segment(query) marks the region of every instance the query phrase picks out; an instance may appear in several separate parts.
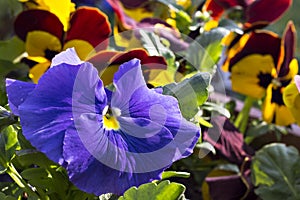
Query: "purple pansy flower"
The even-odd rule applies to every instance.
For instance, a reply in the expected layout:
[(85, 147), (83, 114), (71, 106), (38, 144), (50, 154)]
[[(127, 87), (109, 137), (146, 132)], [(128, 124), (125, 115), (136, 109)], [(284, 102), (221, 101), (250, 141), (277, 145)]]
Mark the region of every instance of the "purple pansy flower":
[(36, 85), (15, 80), (7, 79), (7, 92), (10, 106), (13, 112), (20, 117), (24, 136), (40, 151), (44, 153), (52, 160), (64, 166), (67, 170), (70, 180), (79, 188), (87, 192), (99, 195), (105, 193), (121, 194), (130, 187), (139, 185), (156, 179), (160, 179), (161, 173), (175, 161), (191, 154), (192, 150), (200, 135), (200, 128), (185, 120), (181, 115), (177, 101), (174, 97), (162, 95), (160, 90), (148, 89), (143, 78), (139, 59), (134, 59), (121, 65), (114, 76), (113, 82), (114, 90), (111, 91), (103, 87), (102, 82), (98, 76), (98, 72), (90, 63), (80, 61), (73, 49), (68, 50), (56, 56), (52, 61), (52, 67), (44, 74)]

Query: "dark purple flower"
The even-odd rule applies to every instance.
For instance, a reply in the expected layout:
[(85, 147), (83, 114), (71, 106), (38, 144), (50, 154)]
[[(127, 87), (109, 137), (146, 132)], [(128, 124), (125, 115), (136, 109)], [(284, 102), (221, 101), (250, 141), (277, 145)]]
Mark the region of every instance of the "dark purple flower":
[(226, 200), (245, 199), (249, 200), (252, 199), (256, 199), (254, 192), (254, 187), (251, 181), (251, 168), (250, 170), (252, 156), (254, 155), (253, 149), (244, 142), (243, 136), (233, 124), (226, 117), (220, 116), (212, 117), (211, 121), (214, 127), (203, 133), (203, 140), (209, 142), (214, 145), (217, 155), (219, 155), (230, 162), (238, 165), (240, 169), (240, 173), (239, 174), (223, 176), (211, 177), (206, 177), (205, 180), (209, 187), (209, 194), (211, 198), (215, 200)]
[(121, 65), (113, 78), (114, 91), (110, 91), (103, 87), (103, 83), (98, 76), (98, 71), (89, 63), (80, 61), (72, 48), (58, 55), (52, 60), (52, 67), (42, 76), (37, 85), (9, 79), (7, 81), (7, 90), (10, 106), (14, 113), (19, 115), (24, 135), (38, 150), (44, 153), (52, 160), (61, 164), (67, 169), (70, 180), (79, 188), (87, 192), (96, 194), (111, 193), (121, 194), (130, 187), (139, 185), (156, 179), (160, 179), (161, 173), (175, 161), (191, 154), (193, 148), (200, 134), (200, 129), (183, 118), (180, 112), (177, 100), (170, 96), (162, 95), (161, 91), (148, 89), (143, 78), (139, 59), (134, 59)]

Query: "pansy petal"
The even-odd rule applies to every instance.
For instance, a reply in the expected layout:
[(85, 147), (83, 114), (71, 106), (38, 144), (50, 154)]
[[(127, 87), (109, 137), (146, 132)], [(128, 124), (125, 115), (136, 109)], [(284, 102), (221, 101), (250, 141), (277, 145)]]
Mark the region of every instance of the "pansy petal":
[(32, 1), (28, 0), (26, 3), (26, 6), (30, 9), (37, 9), (46, 10), (54, 14), (59, 18), (61, 22), (64, 26), (64, 30), (67, 30), (68, 28), (68, 24), (71, 11), (72, 13), (75, 9), (75, 4), (70, 1), (72, 0), (38, 0)]
[(29, 94), (30, 93), (33, 91), (36, 85), (32, 83), (24, 82), (16, 80), (10, 79), (6, 79), (6, 90), (8, 97), (9, 104), (10, 108), (15, 115), (19, 115), (19, 111), (18, 108), (25, 100)]
[(298, 89), (295, 83), (291, 83), (291, 84), (287, 86), (284, 90), (283, 95), (283, 99), (285, 104), (288, 108), (289, 110), (292, 114), (294, 118), (298, 125), (300, 125), (300, 94)]
[(58, 54), (52, 59), (51, 63), (51, 67), (59, 65), (63, 63), (69, 64), (72, 65), (77, 65), (82, 64), (83, 61), (80, 60), (76, 53), (75, 49), (74, 48), (70, 48)]
[(232, 89), (235, 91), (245, 95), (260, 99), (264, 96), (266, 89), (271, 82), (273, 78), (276, 74), (276, 70), (273, 61), (272, 57), (270, 55), (266, 55), (252, 54), (254, 55), (249, 55), (243, 58), (233, 66), (231, 71)]
[(119, 69), (119, 65), (130, 60), (134, 58), (140, 59), (141, 60), (142, 68), (145, 69), (165, 69), (167, 68), (167, 64), (163, 56), (149, 56), (145, 50), (141, 49), (134, 49), (126, 52), (123, 52), (101, 51), (89, 59), (87, 60), (90, 62), (94, 64), (99, 71), (101, 75), (101, 80), (103, 80), (105, 86), (106, 85), (112, 83), (114, 73)]
[(213, 0), (217, 3), (223, 7), (227, 9), (229, 9), (233, 7), (238, 6), (244, 7), (244, 8), (248, 6), (256, 0)]
[[(270, 84), (268, 88), (267, 88), (265, 100), (264, 101), (262, 110), (263, 120), (269, 123), (274, 123), (281, 126), (286, 126), (291, 124), (294, 123), (295, 119), (293, 118), (292, 114), (285, 105), (281, 105), (276, 102), (274, 102), (272, 101), (273, 95), (272, 97), (273, 88), (273, 84)], [(280, 98), (284, 98), (282, 97), (277, 97)]]
[(295, 122), (295, 120), (290, 110), (284, 105), (276, 105), (275, 110), (275, 124), (282, 126), (286, 126), (290, 125)]
[(202, 10), (204, 11), (211, 12), (211, 17), (215, 20), (219, 20), (224, 12), (224, 7), (223, 7), (217, 3), (216, 2), (215, 0), (207, 0), (203, 6)]
[[(249, 38), (241, 50), (237, 53), (235, 55), (230, 61), (229, 71), (234, 64), (238, 62), (243, 58), (249, 55), (254, 54), (260, 54), (264, 55), (268, 54), (272, 56), (273, 60), (273, 63), (278, 63), (279, 59), (280, 59), (281, 47), (281, 40), (278, 35), (275, 34), (271, 32), (252, 32)], [(274, 64), (276, 68), (278, 67)]]
[(215, 200), (234, 199), (240, 199), (246, 194), (247, 190), (247, 188), (243, 181), (241, 176), (239, 175), (229, 175), (229, 176), (209, 177), (208, 176), (205, 180), (209, 186), (209, 190), (210, 198)]
[(47, 62), (38, 63), (32, 67), (29, 71), (29, 76), (32, 80), (34, 83), (38, 83), (38, 81), (43, 74), (49, 69), (50, 65), (50, 61), (45, 61)]
[(88, 42), (83, 40), (74, 39), (69, 41), (64, 44), (63, 50), (74, 47), (77, 53), (78, 57), (82, 60), (86, 60), (97, 52), (95, 51), (94, 47)]
[(278, 76), (281, 77), (282, 77), (288, 74), (289, 73), (289, 69), (290, 63), (294, 59), (295, 55), (296, 45), (296, 32), (295, 27), (292, 21), (290, 21), (287, 25), (285, 32), (284, 32), (282, 44), (284, 48), (284, 59), (282, 64), (279, 70)]
[(47, 32), (43, 31), (32, 31), (27, 34), (25, 45), (26, 50), (30, 57), (31, 56), (41, 56), (45, 57), (49, 60), (51, 60), (53, 56), (54, 55), (50, 52), (54, 52), (56, 53), (60, 52), (62, 47), (61, 42), (58, 38), (51, 34)]
[(294, 80), (298, 90), (300, 93), (300, 76), (299, 75), (295, 75)]
[(295, 83), (293, 83), (289, 84), (284, 90), (283, 95), (283, 100), (285, 105), (290, 108), (293, 109), (295, 102), (296, 98), (299, 94), (298, 88), (297, 87)]
[(76, 11), (72, 16), (70, 23), (70, 28), (67, 33), (66, 39), (65, 41), (67, 42), (74, 39), (87, 41), (89, 43), (98, 50), (103, 50), (107, 48), (108, 44), (108, 38), (111, 32), (110, 25), (108, 21), (107, 16), (98, 9), (89, 7), (79, 7)]
[(144, 4), (150, 1), (139, 0), (135, 1), (127, 0), (120, 0), (121, 3), (127, 8), (135, 8), (140, 7)]
[[(131, 96), (135, 90), (141, 87), (146, 87), (146, 84), (142, 74), (140, 60), (136, 59), (132, 59), (132, 60), (125, 63), (120, 66), (118, 71), (114, 74), (114, 77), (113, 82), (116, 89), (116, 91), (114, 94), (115, 98), (112, 99), (112, 104), (116, 106), (120, 109), (122, 109), (124, 105), (128, 105), (129, 99), (130, 101)], [(130, 87), (127, 86), (128, 83), (130, 83)]]
[(231, 162), (241, 166), (246, 158), (247, 157), (251, 157), (254, 153), (250, 146), (246, 145), (243, 139), (243, 136), (233, 124), (226, 118), (221, 116), (217, 116), (212, 118), (213, 128), (209, 129), (204, 134), (203, 139), (208, 142), (212, 144), (220, 155), (221, 155)]
[(278, 19), (291, 5), (292, 4), (292, 0), (282, 0), (278, 1), (268, 0), (256, 0), (258, 1), (254, 1), (251, 5), (248, 6), (246, 11), (247, 23), (251, 24), (259, 21), (271, 23)]
[(26, 40), (27, 35), (29, 32), (37, 30), (47, 32), (58, 38), (60, 40), (62, 40), (63, 34), (63, 25), (57, 17), (57, 16), (47, 11), (43, 10), (27, 10), (29, 11), (24, 11), (19, 14), (15, 21), (14, 25), (16, 34), (24, 41)]
[(62, 163), (62, 144), (65, 132), (68, 127), (72, 125), (72, 92), (75, 78), (78, 72), (79, 66), (72, 66), (65, 64), (60, 65), (49, 69), (39, 81), (39, 83), (31, 94), (19, 107), (20, 119), (24, 135), (31, 143), (34, 146), (39, 150), (47, 155), (52, 161)]
[[(156, 179), (160, 179), (160, 176), (163, 169), (151, 172), (145, 173), (130, 173), (115, 169), (109, 167), (102, 163), (90, 154), (83, 144), (75, 129), (69, 129), (64, 141), (64, 157), (68, 163), (67, 169), (70, 179), (77, 187), (86, 192), (91, 193), (98, 195), (108, 193), (113, 193), (121, 195), (126, 190), (130, 187), (134, 186), (138, 186)], [(105, 146), (102, 148), (105, 153), (106, 149)]]

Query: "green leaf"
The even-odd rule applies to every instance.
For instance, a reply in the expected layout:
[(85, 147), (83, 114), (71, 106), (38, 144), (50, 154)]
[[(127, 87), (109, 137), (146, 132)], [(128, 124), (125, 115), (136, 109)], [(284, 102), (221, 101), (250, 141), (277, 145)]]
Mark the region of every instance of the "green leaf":
[(201, 143), (196, 145), (197, 149), (198, 147), (199, 149), (198, 157), (200, 158), (204, 158), (207, 154), (211, 152), (215, 155), (216, 153), (216, 151), (213, 145), (208, 142), (203, 142)]
[(188, 178), (190, 177), (190, 173), (186, 172), (169, 171), (168, 171), (164, 171), (162, 174), (162, 179), (167, 179), (176, 177), (177, 178)]
[(125, 192), (124, 195), (119, 198), (119, 200), (133, 200), (137, 199), (150, 200), (173, 200), (182, 199), (184, 198), (185, 186), (181, 184), (177, 183), (170, 183), (170, 181), (166, 180), (167, 181), (163, 181), (158, 184), (154, 183), (150, 183), (144, 184), (138, 187), (139, 188), (133, 187), (132, 187)]
[(16, 36), (8, 40), (4, 41), (0, 41), (0, 60), (11, 61), (11, 62), (19, 56), (24, 52), (25, 52), (25, 47), (24, 42), (17, 37)]
[(212, 112), (216, 112), (226, 117), (226, 118), (230, 118), (230, 112), (224, 107), (223, 106), (216, 103), (210, 102), (206, 102), (200, 107), (204, 110), (206, 110)]
[(173, 8), (174, 12), (175, 10), (175, 15), (176, 15), (174, 19), (176, 22), (176, 27), (179, 29), (180, 33), (186, 34), (187, 35), (190, 31), (188, 27), (191, 25), (192, 21), (191, 17), (184, 11), (181, 9), (179, 9)]
[(26, 167), (33, 165), (37, 165), (41, 167), (48, 168), (50, 168), (50, 166), (56, 165), (55, 163), (47, 158), (46, 155), (33, 149), (23, 149), (21, 150), (16, 152), (17, 156), (16, 158), (21, 165), (21, 166)]
[(299, 186), (300, 180), (300, 159), (298, 150), (294, 147), (290, 146), (288, 147), (284, 144), (274, 143), (265, 146), (255, 154), (252, 164), (252, 177), (254, 185), (258, 187), (255, 191), (263, 200), (273, 200), (290, 199), (288, 200), (296, 199), (300, 199), (300, 190)]
[(215, 66), (221, 55), (222, 51), (223, 48), (221, 44), (221, 40), (230, 32), (224, 28), (219, 27), (211, 30), (212, 31), (206, 32), (196, 38), (190, 45), (188, 50), (187, 51), (187, 60), (197, 69), (201, 71), (210, 71), (214, 70)]
[(15, 154), (15, 152), (18, 147), (17, 132), (14, 128), (13, 126), (9, 126), (7, 127), (1, 131), (0, 138), (0, 164), (5, 167), (6, 167)]
[(143, 46), (148, 52), (150, 56), (163, 56), (166, 60), (169, 68), (176, 68), (175, 61), (175, 56), (173, 52), (168, 48), (162, 44), (161, 39), (159, 36), (152, 32), (143, 30), (139, 30), (139, 31), (141, 35), (141, 41), (143, 45)]
[(224, 19), (220, 20), (220, 21), (218, 26), (221, 27), (225, 28), (230, 31), (236, 32), (242, 34), (243, 34), (243, 32), (241, 28), (239, 27), (237, 23), (232, 20), (228, 19)]
[(3, 200), (15, 200), (15, 198), (11, 196), (7, 196), (7, 195), (1, 192), (0, 193), (0, 199)]
[(1, 105), (0, 108), (0, 130), (1, 130), (6, 127), (15, 123), (18, 121), (16, 116), (15, 116), (9, 112), (4, 108)]
[(198, 107), (204, 103), (207, 100), (208, 96), (208, 88), (210, 84), (211, 76), (209, 73), (201, 73), (199, 72), (191, 77), (184, 80), (178, 83), (172, 83), (167, 85), (163, 87), (163, 92), (164, 94), (174, 96), (178, 100), (180, 108), (182, 113), (185, 118), (190, 119), (194, 117), (197, 113), (198, 111)]

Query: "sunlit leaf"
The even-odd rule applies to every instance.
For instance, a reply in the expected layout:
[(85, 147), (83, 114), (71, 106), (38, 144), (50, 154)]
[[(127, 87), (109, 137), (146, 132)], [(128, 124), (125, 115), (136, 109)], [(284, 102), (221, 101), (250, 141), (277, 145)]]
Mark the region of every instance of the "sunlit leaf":
[(197, 73), (197, 74), (178, 83), (172, 83), (167, 85), (163, 87), (163, 93), (167, 95), (171, 95), (178, 99), (179, 105), (182, 113), (185, 118), (189, 119), (193, 118), (198, 111), (198, 107), (204, 103), (207, 100), (208, 96), (208, 88), (210, 84), (211, 77), (209, 73)]
[(254, 185), (258, 187), (255, 191), (263, 200), (277, 200), (286, 199), (290, 200), (295, 199), (300, 199), (300, 190), (299, 186), (300, 180), (300, 160), (299, 153), (297, 149), (291, 146), (288, 147), (284, 144), (277, 143), (273, 143), (265, 146), (255, 154), (252, 165), (252, 176)]
[(194, 40), (190, 45), (188, 50), (187, 51), (187, 60), (194, 66), (198, 69), (207, 71), (211, 71), (219, 59), (221, 55), (223, 47), (221, 43), (221, 40), (230, 32), (226, 29), (221, 27), (213, 29), (211, 31), (207, 32), (205, 32)]
[(204, 110), (207, 110), (208, 111), (217, 113), (222, 115), (226, 117), (226, 118), (230, 118), (230, 113), (226, 108), (221, 105), (211, 102), (206, 102), (200, 107)]
[(119, 200), (130, 200), (134, 199), (153, 200), (171, 200), (184, 199), (185, 186), (181, 184), (177, 183), (170, 183), (170, 181), (166, 180), (167, 181), (163, 181), (158, 184), (154, 183), (150, 183), (144, 184), (138, 187), (139, 188), (133, 187), (131, 188), (126, 191), (123, 196), (120, 197)]
[(4, 41), (0, 41), (0, 60), (12, 61), (22, 54), (25, 50), (25, 46), (23, 41), (17, 37), (15, 36), (16, 37), (12, 37), (12, 39)]
[(188, 178), (190, 177), (190, 173), (186, 172), (170, 171), (165, 171), (164, 173), (163, 171), (162, 178), (163, 179), (167, 179), (176, 177), (177, 178)]
[(141, 41), (144, 47), (148, 52), (150, 56), (163, 56), (166, 60), (169, 68), (170, 67), (175, 67), (175, 56), (173, 52), (165, 46), (162, 44), (161, 39), (159, 36), (152, 32), (143, 30), (140, 30), (141, 37)]
[(0, 164), (5, 167), (6, 167), (15, 154), (15, 152), (18, 147), (17, 132), (12, 125), (9, 126), (5, 128), (6, 129), (1, 130), (0, 139)]
[(4, 128), (17, 122), (17, 117), (15, 116), (11, 113), (6, 110), (6, 109), (1, 106), (0, 107), (0, 130), (2, 130)]
[(204, 157), (210, 152), (212, 152), (215, 156), (216, 152), (216, 151), (213, 145), (208, 142), (203, 142), (201, 143), (196, 145), (197, 148), (199, 148), (199, 152), (198, 154), (199, 158), (203, 158)]

